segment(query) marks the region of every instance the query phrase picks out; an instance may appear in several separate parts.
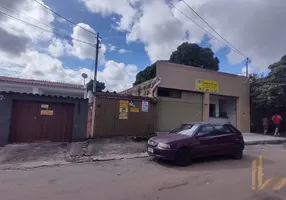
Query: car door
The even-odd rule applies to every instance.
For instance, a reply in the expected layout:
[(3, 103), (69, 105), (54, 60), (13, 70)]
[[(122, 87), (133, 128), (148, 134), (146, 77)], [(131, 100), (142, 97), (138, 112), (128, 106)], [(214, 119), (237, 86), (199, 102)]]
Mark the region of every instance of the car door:
[(222, 155), (231, 153), (233, 149), (233, 145), (236, 135), (234, 132), (225, 125), (214, 125), (215, 131), (216, 129), (217, 139), (217, 148), (218, 154), (220, 154)]
[(196, 157), (202, 157), (209, 156), (217, 154), (217, 137), (216, 132), (213, 126), (209, 124), (207, 125), (202, 125), (198, 130), (194, 137), (194, 153)]

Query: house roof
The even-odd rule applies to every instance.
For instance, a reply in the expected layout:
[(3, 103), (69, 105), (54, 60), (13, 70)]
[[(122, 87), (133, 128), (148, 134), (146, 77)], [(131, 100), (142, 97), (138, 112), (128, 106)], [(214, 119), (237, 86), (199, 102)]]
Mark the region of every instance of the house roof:
[(66, 88), (83, 89), (84, 87), (82, 85), (66, 83), (58, 82), (46, 81), (40, 80), (26, 79), (16, 78), (12, 77), (0, 76), (0, 82), (14, 83), (19, 84), (28, 84), (35, 85), (48, 86), (55, 87)]
[[(4, 98), (1, 95), (20, 96), (38, 97), (45, 97), (57, 99), (56, 98), (68, 99), (81, 100), (86, 100), (86, 101), (88, 100), (82, 97), (65, 96), (57, 95), (41, 94), (24, 93), (19, 92), (5, 91), (0, 91), (0, 96), (0, 98)], [(4, 97), (5, 98), (5, 96)]]

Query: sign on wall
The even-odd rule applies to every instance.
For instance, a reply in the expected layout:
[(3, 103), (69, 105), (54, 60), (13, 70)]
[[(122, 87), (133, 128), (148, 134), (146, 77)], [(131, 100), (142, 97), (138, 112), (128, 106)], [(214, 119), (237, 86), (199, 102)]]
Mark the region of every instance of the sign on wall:
[(149, 102), (147, 101), (142, 101), (142, 112), (148, 112), (149, 104)]
[(139, 113), (139, 108), (133, 107), (131, 107), (130, 110), (130, 112), (137, 113)]
[(195, 86), (196, 90), (198, 91), (207, 92), (211, 92), (215, 93), (218, 92), (219, 86), (218, 82), (216, 81), (207, 80), (201, 79), (196, 79)]
[(119, 119), (128, 119), (128, 110), (129, 102), (125, 100), (120, 100), (119, 111)]
[(53, 114), (53, 110), (41, 110), (40, 115), (52, 116)]

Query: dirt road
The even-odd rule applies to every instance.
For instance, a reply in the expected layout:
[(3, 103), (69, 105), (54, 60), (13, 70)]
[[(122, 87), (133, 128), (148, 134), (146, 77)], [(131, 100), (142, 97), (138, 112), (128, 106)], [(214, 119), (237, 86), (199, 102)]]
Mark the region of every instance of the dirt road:
[(286, 199), (286, 187), (280, 191), (253, 191), (251, 188), (251, 161), (260, 155), (265, 155), (265, 178), (276, 176), (286, 177), (286, 149), (281, 145), (259, 145), (246, 147), (245, 156), (243, 160), (234, 160), (217, 158), (200, 160), (196, 161), (192, 166), (182, 168), (175, 166), (170, 163), (163, 162), (158, 163), (149, 158), (111, 161), (81, 164), (65, 165), (65, 166), (36, 169), (13, 171), (0, 171), (0, 189), (1, 199), (6, 200), (16, 200), (20, 199), (39, 200), (53, 199), (54, 200), (75, 200), (82, 199), (105, 200), (147, 200), (156, 199), (169, 200), (190, 199), (194, 200), (198, 199), (227, 200), (278, 200)]

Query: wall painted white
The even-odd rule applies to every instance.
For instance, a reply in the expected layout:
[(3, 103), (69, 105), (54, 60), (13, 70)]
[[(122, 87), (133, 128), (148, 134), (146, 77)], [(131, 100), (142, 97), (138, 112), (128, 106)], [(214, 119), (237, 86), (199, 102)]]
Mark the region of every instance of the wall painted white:
[(85, 91), (84, 89), (76, 88), (64, 88), (48, 86), (35, 85), (29, 84), (22, 84), (14, 83), (0, 82), (0, 91), (4, 91), (8, 92), (8, 91), (24, 93), (40, 94), (51, 95), (63, 96), (64, 97), (68, 96), (73, 97), (77, 97), (84, 98), (85, 96)]
[[(210, 117), (209, 120), (210, 122), (215, 123), (230, 123), (234, 126), (236, 127), (237, 123), (237, 119), (236, 104), (237, 99), (234, 97), (222, 96), (214, 95), (210, 95), (210, 104), (215, 104), (215, 116), (217, 117)], [(222, 99), (226, 101), (226, 110), (228, 118), (220, 118), (219, 115), (220, 108), (219, 107), (219, 99)]]

